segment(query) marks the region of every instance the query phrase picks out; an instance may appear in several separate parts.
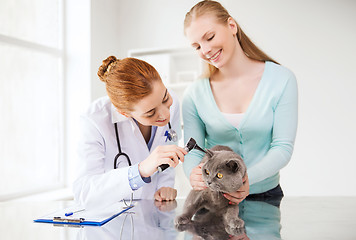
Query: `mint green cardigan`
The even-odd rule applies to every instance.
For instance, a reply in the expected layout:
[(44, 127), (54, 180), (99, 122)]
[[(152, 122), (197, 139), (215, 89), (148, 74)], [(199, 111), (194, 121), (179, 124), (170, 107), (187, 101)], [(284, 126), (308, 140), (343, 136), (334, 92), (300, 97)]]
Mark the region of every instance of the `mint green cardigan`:
[[(201, 147), (210, 148), (216, 145), (227, 145), (242, 157), (247, 167), (250, 186), (250, 194), (261, 193), (276, 187), (279, 183), (279, 171), (290, 161), (293, 150), (297, 127), (298, 113), (298, 103), (297, 82), (294, 74), (286, 68), (272, 62), (266, 62), (262, 77), (251, 102), (237, 129), (228, 122), (220, 111), (214, 99), (211, 89), (209, 79), (200, 79), (191, 84), (185, 91), (182, 105), (184, 128), (184, 139), (185, 143), (190, 137), (194, 138)], [(185, 173), (189, 179), (192, 168), (199, 164), (204, 155), (195, 149), (185, 156), (183, 167)]]

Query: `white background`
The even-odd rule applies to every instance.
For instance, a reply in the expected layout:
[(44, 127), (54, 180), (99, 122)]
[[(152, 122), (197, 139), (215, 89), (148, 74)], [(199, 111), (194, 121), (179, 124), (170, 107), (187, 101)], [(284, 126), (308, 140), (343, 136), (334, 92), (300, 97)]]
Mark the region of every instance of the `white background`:
[[(283, 65), (289, 68), (296, 74), (299, 86), (299, 123), (295, 148), (290, 164), (281, 171), (281, 183), (286, 196), (307, 196), (356, 195), (356, 159), (355, 155), (356, 117), (355, 111), (356, 107), (356, 63), (355, 59), (356, 53), (356, 2), (351, 0), (318, 1), (285, 1), (281, 0), (257, 1), (225, 0), (221, 2), (253, 41), (268, 54)], [(190, 45), (183, 35), (183, 22), (185, 14), (197, 1), (185, 0), (174, 1), (158, 0), (143, 1), (137, 0), (126, 1), (122, 0), (93, 0), (91, 7), (91, 101), (105, 94), (104, 86), (95, 75), (103, 59), (110, 55), (114, 55), (120, 58), (126, 57), (130, 49), (153, 48), (186, 47)], [(185, 194), (190, 188), (181, 188), (186, 184), (179, 184), (180, 195)], [(186, 181), (180, 170), (176, 181)]]
[[(235, 0), (220, 0), (237, 21), (248, 36), (263, 50), (280, 63), (293, 71), (297, 77), (299, 88), (299, 123), (294, 153), (288, 166), (281, 170), (281, 184), (286, 196), (356, 196), (356, 158), (354, 153), (356, 148), (356, 116), (355, 112), (356, 106), (356, 45), (356, 2), (352, 0), (314, 0), (310, 1), (260, 0), (249, 1)], [(198, 1), (194, 0), (90, 0), (63, 1), (64, 21), (63, 19), (65, 60), (64, 69), (64, 102), (65, 108), (63, 142), (64, 140), (62, 169), (65, 189), (58, 192), (31, 197), (34, 199), (68, 199), (72, 197), (70, 187), (75, 178), (77, 168), (76, 150), (79, 116), (90, 103), (97, 98), (106, 95), (104, 85), (98, 78), (96, 74), (102, 60), (111, 55), (121, 58), (127, 57), (129, 50), (183, 48), (190, 46), (183, 32), (183, 24), (185, 13)], [(177, 168), (176, 185), (180, 197), (185, 196), (191, 188), (179, 164)], [(41, 171), (51, 171), (42, 166)], [(3, 168), (8, 169), (5, 162)], [(14, 172), (15, 178), (18, 171)]]

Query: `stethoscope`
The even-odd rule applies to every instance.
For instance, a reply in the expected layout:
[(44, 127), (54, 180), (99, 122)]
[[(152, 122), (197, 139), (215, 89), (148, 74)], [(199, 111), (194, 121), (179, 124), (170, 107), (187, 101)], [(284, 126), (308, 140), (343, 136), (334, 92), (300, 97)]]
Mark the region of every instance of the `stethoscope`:
[(134, 225), (133, 221), (134, 223), (133, 216), (131, 216), (135, 213), (132, 212), (125, 212), (125, 217), (121, 227), (120, 234), (120, 239), (122, 239), (122, 235), (124, 228), (125, 223), (128, 215), (130, 215), (131, 225), (131, 235), (130, 233), (131, 238), (130, 238), (131, 240), (135, 238), (133, 238), (134, 236)]
[(168, 139), (170, 141), (177, 142), (178, 140), (178, 136), (176, 132), (177, 131), (174, 131), (171, 127), (171, 125), (169, 121), (168, 124), (169, 129), (166, 131), (164, 136), (166, 136), (166, 143)]
[[(114, 169), (117, 169), (118, 165), (117, 164), (118, 159), (122, 156), (126, 159), (129, 166), (133, 166), (132, 165), (130, 158), (126, 153), (122, 152), (121, 147), (118, 130), (117, 123), (114, 123), (115, 129), (116, 138), (118, 150), (118, 154), (115, 156), (114, 161)], [(166, 141), (168, 140), (170, 141), (177, 142), (178, 138), (176, 131), (171, 128), (171, 125), (169, 121), (168, 124), (169, 129), (166, 131), (164, 136), (166, 136)], [(132, 206), (133, 198), (133, 193), (131, 193), (130, 203), (128, 205), (125, 200), (124, 198), (123, 200), (124, 202), (127, 207), (131, 207)]]

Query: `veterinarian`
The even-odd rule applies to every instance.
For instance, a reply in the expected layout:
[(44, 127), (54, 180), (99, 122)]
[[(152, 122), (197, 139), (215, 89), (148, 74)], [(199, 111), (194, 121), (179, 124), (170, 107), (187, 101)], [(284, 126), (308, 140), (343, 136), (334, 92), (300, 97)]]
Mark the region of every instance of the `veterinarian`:
[[(220, 3), (213, 1), (203, 1), (196, 4), (186, 15), (184, 23), (185, 35), (201, 59), (207, 63), (208, 67), (206, 77), (195, 82), (186, 90), (183, 100), (183, 116), (185, 141), (192, 136), (199, 145), (209, 148), (219, 144), (228, 146), (242, 157), (247, 166), (247, 174), (244, 185), (238, 192), (223, 195), (235, 204), (240, 202), (250, 194), (249, 198), (263, 198), (269, 196), (283, 197), (283, 192), (279, 184), (279, 171), (290, 162), (296, 135), (297, 123), (297, 83), (294, 74), (261, 51), (246, 35), (224, 7)], [(185, 173), (190, 180), (192, 187), (198, 190), (206, 187), (201, 176), (201, 164), (202, 154), (195, 150), (188, 154), (183, 165)]]
[[(86, 112), (81, 116), (81, 137), (79, 143), (79, 175), (73, 186), (75, 199), (87, 208), (105, 206), (124, 199), (155, 199), (159, 201), (176, 199), (177, 192), (174, 188), (174, 168), (179, 162), (184, 160), (184, 155), (188, 153), (182, 148), (177, 146), (177, 142), (181, 135), (179, 104), (176, 97), (165, 87), (158, 73), (152, 66), (145, 62), (134, 58), (127, 58), (120, 60), (111, 56), (104, 60), (98, 71), (99, 79), (105, 83), (108, 96), (99, 99), (93, 102)], [(158, 173), (157, 168), (164, 163), (172, 167)]]

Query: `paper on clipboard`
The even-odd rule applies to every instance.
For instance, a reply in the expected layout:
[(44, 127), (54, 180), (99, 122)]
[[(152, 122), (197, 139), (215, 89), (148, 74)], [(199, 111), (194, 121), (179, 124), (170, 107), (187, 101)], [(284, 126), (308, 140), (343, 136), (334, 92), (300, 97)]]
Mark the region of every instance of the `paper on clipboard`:
[[(100, 226), (126, 211), (132, 208), (133, 206), (128, 207), (122, 202), (118, 202), (114, 204), (104, 208), (99, 209), (83, 210), (84, 208), (81, 206), (74, 206), (59, 210), (46, 215), (34, 220), (34, 222), (46, 223), (63, 224), (85, 225), (89, 225)], [(69, 216), (65, 214), (70, 212), (73, 212), (73, 215)]]

